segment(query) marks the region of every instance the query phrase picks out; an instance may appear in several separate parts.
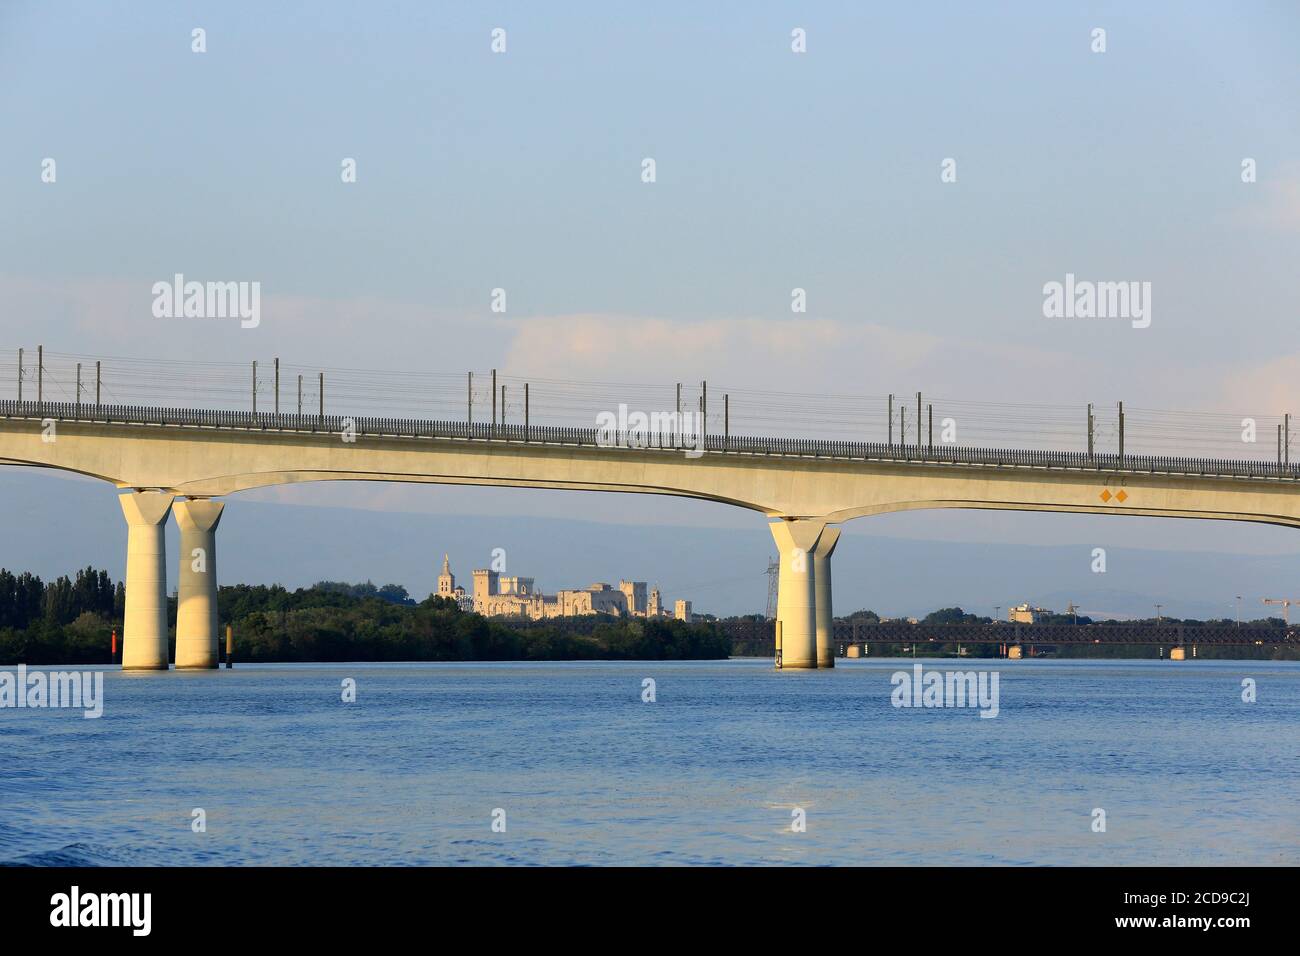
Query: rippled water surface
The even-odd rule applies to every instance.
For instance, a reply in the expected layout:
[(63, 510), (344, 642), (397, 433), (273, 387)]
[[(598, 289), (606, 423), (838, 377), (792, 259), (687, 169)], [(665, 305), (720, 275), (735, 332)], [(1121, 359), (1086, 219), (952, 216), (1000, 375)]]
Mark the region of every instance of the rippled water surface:
[[(336, 665), (249, 665), (203, 674), (106, 674), (104, 717), (85, 721), (78, 711), (0, 710), (0, 861), (48, 864), (755, 864), (1297, 864), (1300, 856), (1300, 663), (1194, 662), (928, 661), (926, 666), (1000, 671), (1000, 716), (981, 720), (973, 710), (913, 710), (892, 708), (890, 675), (910, 660), (845, 661), (831, 672), (773, 672), (770, 662)], [(1242, 703), (1242, 678), (1257, 681), (1258, 703)], [(807, 832), (791, 832), (792, 808), (807, 811)], [(357, 702), (341, 702), (341, 681), (357, 680)], [(207, 832), (191, 832), (192, 809), (206, 811)], [(641, 702), (645, 677), (656, 680), (657, 702)], [(1106, 833), (1092, 832), (1093, 808), (1106, 811)], [(492, 832), (495, 808), (505, 809), (506, 833)]]

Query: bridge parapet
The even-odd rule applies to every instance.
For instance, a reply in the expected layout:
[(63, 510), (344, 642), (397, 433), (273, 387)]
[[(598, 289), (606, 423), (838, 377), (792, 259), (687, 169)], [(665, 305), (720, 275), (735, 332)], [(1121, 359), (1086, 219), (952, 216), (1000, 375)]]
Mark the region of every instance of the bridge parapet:
[[(675, 433), (604, 432), (596, 428), (358, 416), (326, 415), (154, 406), (0, 400), (0, 418), (235, 430), (244, 432), (338, 434), (347, 431), (360, 436), (421, 439), (454, 439), (492, 442), (554, 444), (682, 454), (696, 450), (696, 444)], [(705, 434), (698, 447), (707, 453), (747, 456), (855, 460), (929, 466), (972, 466), (984, 468), (1085, 471), (1121, 475), (1179, 475), (1203, 478), (1238, 478), (1300, 482), (1300, 463), (1255, 460), (1133, 455), (1028, 449), (844, 441), (766, 436)]]

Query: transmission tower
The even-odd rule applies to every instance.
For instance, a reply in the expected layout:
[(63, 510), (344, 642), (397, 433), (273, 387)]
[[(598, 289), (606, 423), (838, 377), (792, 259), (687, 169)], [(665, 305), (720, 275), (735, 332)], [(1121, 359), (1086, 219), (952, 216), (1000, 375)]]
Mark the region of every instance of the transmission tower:
[(766, 614), (766, 619), (771, 620), (775, 618), (777, 606), (779, 571), (779, 561), (770, 558), (766, 573), (769, 579)]

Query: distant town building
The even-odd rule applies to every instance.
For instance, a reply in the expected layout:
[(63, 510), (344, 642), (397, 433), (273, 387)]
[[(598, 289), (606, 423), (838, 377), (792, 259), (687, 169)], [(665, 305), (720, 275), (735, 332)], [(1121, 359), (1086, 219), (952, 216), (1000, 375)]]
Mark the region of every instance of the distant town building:
[(436, 592), (438, 596), (455, 600), (462, 611), (468, 611), (473, 610), (473, 600), (472, 595), (467, 594), (464, 588), (456, 585), (454, 576), (449, 565), (449, 556), (445, 554), (441, 572), (438, 577)]
[(624, 580), (620, 580), (618, 589), (626, 595), (628, 613), (635, 616), (646, 616), (648, 607), (647, 586), (645, 582), (635, 582)]
[(665, 613), (659, 587), (648, 589), (646, 582), (623, 580), (615, 587), (601, 581), (582, 588), (560, 590), (554, 595), (544, 594), (537, 590), (534, 577), (507, 577), (488, 569), (474, 569), (473, 574), (473, 591), (467, 595), (463, 588), (457, 587), (449, 566), (449, 560), (445, 555), (443, 569), (438, 581), (438, 594), (456, 599), (463, 610), (471, 610), (488, 617), (501, 616), (544, 620), (553, 618), (600, 614), (618, 617), (662, 618), (673, 616), (688, 623), (692, 618), (692, 602), (679, 600), (672, 615)]
[(1012, 623), (1034, 624), (1040, 622), (1044, 617), (1053, 614), (1050, 610), (1039, 607), (1034, 607), (1026, 603), (1009, 608), (1008, 621)]

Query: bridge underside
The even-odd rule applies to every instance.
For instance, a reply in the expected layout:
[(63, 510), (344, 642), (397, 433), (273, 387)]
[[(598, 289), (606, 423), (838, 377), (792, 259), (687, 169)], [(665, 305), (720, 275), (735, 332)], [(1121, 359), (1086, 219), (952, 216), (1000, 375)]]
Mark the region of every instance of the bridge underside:
[[(564, 442), (430, 438), (390, 435), (349, 436), (323, 432), (72, 421), (0, 416), (0, 463), (56, 468), (102, 479), (132, 492), (121, 497), (129, 528), (124, 667), (168, 667), (162, 526), (174, 503), (183, 532), (177, 666), (217, 666), (215, 537), (221, 504), (198, 508), (201, 502), (253, 488), (304, 481), (355, 480), (523, 487), (669, 495), (715, 501), (768, 515), (780, 556), (777, 641), (778, 665), (798, 669), (834, 666), (830, 562), (840, 533), (833, 525), (856, 517), (927, 508), (995, 509), (1235, 520), (1300, 527), (1300, 483), (1288, 478), (1232, 478), (1092, 468), (1047, 468), (714, 451), (697, 457), (669, 450), (582, 446)], [(179, 639), (183, 622), (185, 654)]]

